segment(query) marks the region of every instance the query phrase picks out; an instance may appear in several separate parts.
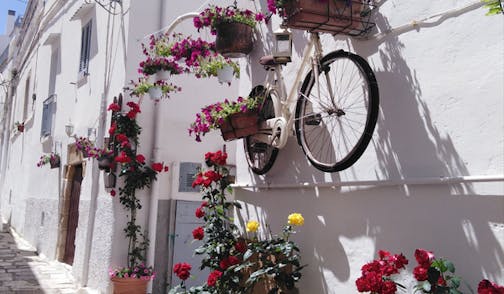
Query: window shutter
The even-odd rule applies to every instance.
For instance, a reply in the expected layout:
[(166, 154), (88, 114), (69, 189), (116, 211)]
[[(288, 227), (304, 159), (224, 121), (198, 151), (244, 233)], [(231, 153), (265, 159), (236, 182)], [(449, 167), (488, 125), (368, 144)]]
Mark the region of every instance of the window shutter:
[(80, 57), (79, 72), (87, 72), (89, 68), (90, 48), (92, 30), (92, 21), (90, 21), (82, 28), (81, 43), (81, 52)]
[(41, 132), (41, 136), (43, 137), (48, 135), (51, 133), (48, 131), (49, 119), (49, 108), (50, 108), (49, 104), (44, 103), (43, 106), (42, 126)]

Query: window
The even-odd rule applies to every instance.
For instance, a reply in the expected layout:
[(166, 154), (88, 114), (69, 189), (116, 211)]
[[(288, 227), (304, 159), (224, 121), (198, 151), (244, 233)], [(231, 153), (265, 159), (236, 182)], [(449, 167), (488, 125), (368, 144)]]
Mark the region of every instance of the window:
[(42, 125), (41, 132), (41, 137), (46, 137), (51, 135), (52, 133), (52, 128), (54, 115), (56, 108), (56, 95), (51, 95), (50, 97), (46, 99), (43, 103)]
[(23, 103), (23, 121), (25, 121), (27, 119), (28, 115), (30, 100), (30, 76), (28, 76), (25, 82), (24, 105)]
[(82, 28), (81, 43), (81, 52), (80, 56), (79, 73), (83, 73), (87, 74), (89, 69), (90, 48), (91, 42), (92, 26), (92, 22), (91, 20)]

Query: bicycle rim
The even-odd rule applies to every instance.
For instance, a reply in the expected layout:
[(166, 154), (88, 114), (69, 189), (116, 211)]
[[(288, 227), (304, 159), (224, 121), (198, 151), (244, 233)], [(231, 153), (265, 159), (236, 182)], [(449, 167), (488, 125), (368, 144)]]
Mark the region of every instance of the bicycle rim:
[[(331, 53), (322, 58), (319, 73), (319, 88), (316, 84), (311, 72), (306, 77), (302, 87), (296, 110), (296, 134), (304, 152), (311, 163), (318, 169), (325, 172), (334, 172), (343, 170), (351, 166), (361, 157), (371, 140), (378, 116), (379, 93), (375, 77), (368, 63), (360, 56), (342, 50)], [(333, 92), (333, 99), (331, 99), (329, 92)]]
[[(247, 161), (249, 166), (254, 173), (260, 175), (264, 174), (270, 170), (273, 165), (278, 153), (278, 149), (268, 144), (262, 142), (254, 138), (254, 136), (247, 136), (244, 141), (244, 147)], [(274, 106), (270, 95), (268, 95), (265, 99), (260, 111), (260, 116), (261, 120), (264, 120), (275, 117)], [(257, 86), (251, 91), (250, 96), (265, 95), (266, 89), (262, 86)]]

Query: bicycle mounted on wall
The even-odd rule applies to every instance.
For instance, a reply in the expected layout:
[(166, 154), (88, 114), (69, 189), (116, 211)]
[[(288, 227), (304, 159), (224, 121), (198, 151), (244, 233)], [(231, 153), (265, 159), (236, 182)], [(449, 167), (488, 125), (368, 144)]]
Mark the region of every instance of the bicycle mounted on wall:
[[(375, 25), (368, 20), (373, 8), (369, 1), (330, 0), (326, 2), (317, 0), (301, 0), (289, 2), (279, 13), (283, 18), (282, 28), (302, 29), (310, 31), (310, 40), (305, 50), (295, 80), (289, 92), (283, 82), (281, 67), (291, 61), (291, 36), (289, 30), (285, 29), (275, 32), (276, 41), (274, 55), (260, 58), (260, 63), (268, 71), (265, 83), (254, 88), (251, 92), (250, 97), (264, 96), (264, 100), (259, 117), (260, 125), (259, 132), (244, 139), (245, 151), (248, 163), (254, 173), (263, 174), (270, 170), (280, 149), (286, 145), (289, 134), (296, 134), (297, 140), (312, 165), (323, 172), (335, 172), (343, 170), (351, 166), (361, 157), (371, 140), (378, 116), (379, 100), (378, 86), (373, 72), (366, 60), (359, 56), (343, 50), (337, 50), (324, 55), (319, 33), (342, 34), (353, 36), (363, 36)], [(312, 67), (304, 77), (300, 91), (295, 90), (308, 63)]]
[[(379, 93), (375, 75), (365, 59), (355, 54), (340, 49), (324, 55), (319, 33), (342, 34), (354, 37), (365, 36), (375, 25), (369, 20), (374, 7), (374, 0), (288, 0), (279, 10), (279, 15), (283, 17), (282, 29), (275, 32), (275, 51), (273, 55), (261, 57), (260, 62), (267, 71), (266, 82), (253, 88), (249, 97), (260, 97), (263, 102), (259, 112), (258, 132), (247, 136), (234, 136), (233, 139), (243, 138), (247, 162), (253, 172), (260, 175), (269, 171), (273, 165), (279, 150), (285, 147), (289, 135), (295, 135), (305, 154), (313, 166), (324, 172), (335, 172), (343, 170), (354, 164), (362, 155), (370, 142), (377, 121), (379, 105)], [(287, 91), (281, 72), (281, 67), (291, 61), (292, 37), (287, 28), (307, 30), (310, 34), (310, 40), (306, 47), (292, 87)], [(196, 17), (200, 14), (192, 12), (180, 16), (171, 23), (165, 33), (169, 35), (179, 23), (188, 18)], [(305, 75), (299, 92), (297, 88), (308, 64), (312, 67)]]

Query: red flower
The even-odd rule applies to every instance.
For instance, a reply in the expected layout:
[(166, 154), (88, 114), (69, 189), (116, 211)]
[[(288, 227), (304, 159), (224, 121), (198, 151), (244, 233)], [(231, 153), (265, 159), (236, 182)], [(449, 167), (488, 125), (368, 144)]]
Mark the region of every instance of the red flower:
[(137, 161), (142, 164), (146, 163), (145, 162), (145, 158), (142, 154), (138, 154), (136, 157), (136, 161)]
[(125, 115), (129, 118), (133, 120), (134, 119), (135, 119), (138, 112), (134, 110), (131, 110)]
[(484, 279), (479, 282), (478, 287), (478, 294), (504, 294), (504, 287), (492, 282), (486, 279)]
[(111, 190), (110, 193), (110, 194), (112, 197), (116, 196), (116, 191), (115, 190)]
[(119, 154), (119, 155), (115, 157), (115, 161), (119, 163), (127, 163), (131, 162), (131, 158), (129, 158), (127, 154), (123, 151)]
[(228, 259), (228, 264), (229, 262), (230, 266), (235, 265), (240, 263), (240, 259), (238, 257), (234, 256), (229, 256)]
[(112, 124), (108, 131), (111, 136), (114, 135), (115, 131), (116, 131), (117, 127), (116, 123), (112, 123)]
[(121, 107), (116, 103), (111, 103), (108, 107), (108, 109), (106, 110), (116, 112), (121, 110)]
[(218, 271), (219, 270), (215, 270), (209, 274), (207, 281), (207, 285), (211, 287), (214, 287), (222, 275), (222, 272)]
[(202, 240), (204, 237), (204, 231), (202, 227), (197, 227), (199, 228), (194, 229), (192, 232), (194, 239), (198, 240)]
[(128, 137), (124, 134), (120, 133), (121, 134), (117, 134), (116, 137), (115, 137), (117, 141), (122, 143), (123, 142), (128, 141)]
[(380, 294), (395, 294), (397, 290), (397, 288), (396, 284), (392, 281), (384, 281), (381, 290)]
[(205, 160), (209, 166), (215, 165), (219, 165), (221, 166), (226, 165), (227, 155), (227, 153), (223, 153), (223, 152), (219, 150), (220, 151), (214, 152), (216, 153), (208, 152), (205, 155)]
[(167, 166), (164, 167), (164, 172), (168, 172), (169, 171), (169, 167)]
[(241, 253), (245, 253), (247, 250), (247, 245), (244, 241), (240, 241), (236, 243), (235, 243), (234, 247), (237, 251)]
[(163, 171), (163, 164), (161, 163), (152, 163), (152, 165), (151, 166), (154, 171), (159, 172)]
[(434, 259), (434, 255), (432, 252), (424, 250), (425, 249), (416, 249), (414, 254), (417, 261), (419, 265), (421, 265), (425, 268), (429, 268), (433, 259)]
[(173, 272), (182, 280), (186, 280), (190, 275), (190, 271), (192, 268), (190, 264), (186, 263), (178, 263), (174, 265)]
[(200, 207), (208, 207), (208, 202), (207, 201), (203, 201)]
[(131, 109), (132, 110), (133, 110), (138, 113), (141, 113), (139, 105), (136, 103), (131, 101), (126, 104), (126, 105), (130, 107)]
[(219, 262), (219, 265), (222, 270), (226, 270), (230, 265), (228, 262), (227, 258), (225, 258)]
[(420, 281), (424, 281), (427, 280), (428, 276), (428, 268), (425, 268), (420, 265), (416, 267), (415, 267), (413, 271), (414, 276), (416, 280)]
[(200, 207), (198, 208), (197, 208), (195, 212), (195, 216), (198, 218), (200, 218), (204, 217), (205, 213), (201, 207)]

